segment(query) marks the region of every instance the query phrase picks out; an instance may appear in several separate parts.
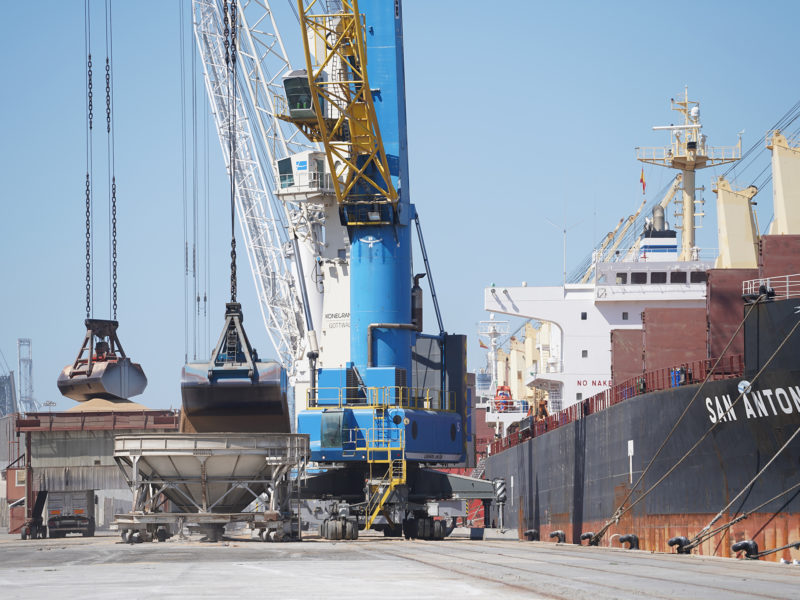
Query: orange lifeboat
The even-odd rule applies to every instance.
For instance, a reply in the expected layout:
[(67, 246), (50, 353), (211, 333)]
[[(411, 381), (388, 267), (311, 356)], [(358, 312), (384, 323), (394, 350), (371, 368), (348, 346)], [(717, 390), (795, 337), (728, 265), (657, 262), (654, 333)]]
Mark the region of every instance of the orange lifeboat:
[(494, 399), (494, 407), (496, 412), (507, 412), (511, 407), (513, 402), (510, 389), (508, 386), (498, 386), (496, 392)]

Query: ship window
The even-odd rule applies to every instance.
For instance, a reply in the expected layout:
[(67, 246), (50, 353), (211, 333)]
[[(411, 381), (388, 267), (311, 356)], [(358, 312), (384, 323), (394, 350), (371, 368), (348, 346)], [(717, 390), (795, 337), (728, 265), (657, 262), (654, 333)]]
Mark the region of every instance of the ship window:
[(691, 272), (690, 277), (690, 283), (704, 283), (707, 279), (706, 272), (702, 271), (694, 271), (696, 272)]
[(631, 275), (631, 284), (647, 284), (647, 272), (632, 272)]
[(667, 282), (667, 272), (652, 272), (650, 275), (650, 280), (652, 284), (662, 284)]
[(628, 320), (629, 316), (629, 313), (627, 312), (622, 312), (622, 320)]
[(587, 312), (581, 312), (581, 320), (587, 320)]
[(581, 399), (582, 401), (582, 393), (576, 393), (576, 400), (580, 401)]
[(627, 273), (617, 273), (616, 276), (616, 282), (617, 284), (621, 284), (623, 285), (627, 283)]
[(588, 357), (588, 350), (583, 349), (581, 354), (583, 359)]
[(687, 281), (687, 272), (677, 271), (679, 272), (672, 272), (670, 275), (670, 282), (674, 284), (678, 283), (685, 284)]

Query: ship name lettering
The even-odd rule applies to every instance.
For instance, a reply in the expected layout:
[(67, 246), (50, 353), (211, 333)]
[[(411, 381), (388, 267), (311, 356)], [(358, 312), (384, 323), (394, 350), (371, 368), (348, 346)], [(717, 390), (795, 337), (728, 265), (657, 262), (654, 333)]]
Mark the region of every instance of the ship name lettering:
[(796, 407), (797, 411), (800, 412), (800, 386), (789, 387), (789, 391), (794, 402)]
[(713, 400), (709, 397), (706, 398), (706, 406), (709, 413), (709, 419), (711, 423), (733, 421), (737, 420), (737, 416), (732, 404), (732, 402), (729, 395), (721, 395), (722, 402), (720, 402), (720, 398), (715, 396)]
[(761, 391), (764, 395), (764, 396), (769, 402), (773, 412), (773, 416), (777, 416), (777, 411), (775, 408), (774, 401), (773, 403), (772, 396), (773, 394), (771, 390), (766, 389)]
[(748, 398), (746, 393), (742, 393), (742, 399), (744, 403), (746, 415), (748, 419), (756, 416), (756, 414), (752, 407), (752, 406)]
[(766, 406), (759, 390), (754, 392), (751, 392), (752, 399), (755, 406), (758, 417), (768, 416)]
[[(792, 405), (788, 395), (783, 388), (775, 388), (775, 396), (781, 409), (783, 413), (788, 414), (792, 414)], [(800, 412), (800, 405), (798, 408), (798, 412)]]
[[(742, 394), (742, 399), (744, 406), (745, 414), (748, 419), (773, 416), (779, 416), (778, 406), (783, 414), (790, 414), (795, 411), (800, 413), (800, 386), (789, 386), (785, 388), (755, 390)], [(713, 413), (713, 407), (708, 397), (706, 403), (709, 413)]]

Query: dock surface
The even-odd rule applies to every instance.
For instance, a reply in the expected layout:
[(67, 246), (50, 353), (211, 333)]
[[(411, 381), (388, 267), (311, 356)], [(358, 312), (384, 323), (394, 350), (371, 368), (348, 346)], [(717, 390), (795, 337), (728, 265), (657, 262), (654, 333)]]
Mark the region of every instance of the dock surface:
[(794, 599), (800, 594), (800, 566), (753, 561), (694, 556), (682, 556), (635, 551), (499, 539), (478, 541), (451, 538), (443, 541), (411, 541), (367, 535), (354, 542), (331, 542), (308, 536), (302, 543), (266, 543), (232, 537), (216, 543), (201, 542), (198, 535), (186, 540), (174, 538), (162, 543), (123, 544), (117, 534), (88, 538), (77, 537), (21, 541), (18, 536), (0, 535), (0, 577), (4, 598), (37, 598), (82, 599), (97, 597), (122, 598), (170, 598), (245, 597), (265, 594), (285, 600), (296, 598), (410, 598), (414, 600), (433, 598), (531, 598), (576, 600), (617, 598)]

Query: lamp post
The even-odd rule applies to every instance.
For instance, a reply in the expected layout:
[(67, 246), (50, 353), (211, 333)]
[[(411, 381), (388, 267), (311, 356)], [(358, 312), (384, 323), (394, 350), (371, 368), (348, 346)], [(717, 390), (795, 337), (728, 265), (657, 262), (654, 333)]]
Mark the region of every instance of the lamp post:
[(566, 225), (566, 218), (563, 225), (559, 225), (554, 222), (547, 217), (543, 217), (547, 222), (558, 229), (562, 231), (563, 237), (563, 279), (562, 283), (565, 287), (566, 283), (566, 246), (567, 232), (581, 223), (584, 220), (582, 219), (576, 222), (569, 226)]

